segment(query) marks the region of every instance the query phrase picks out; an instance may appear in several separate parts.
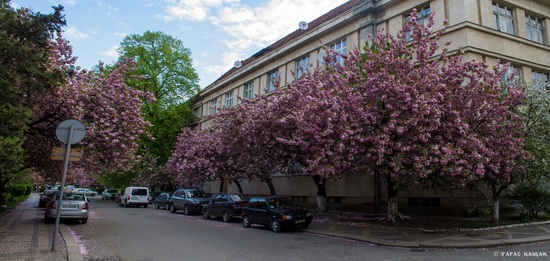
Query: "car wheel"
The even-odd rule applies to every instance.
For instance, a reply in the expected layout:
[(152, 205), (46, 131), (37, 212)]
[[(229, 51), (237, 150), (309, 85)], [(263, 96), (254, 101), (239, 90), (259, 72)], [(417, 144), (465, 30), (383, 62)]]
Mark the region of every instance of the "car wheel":
[(86, 219), (82, 219), (81, 222), (82, 224), (86, 224), (88, 220), (87, 217)]
[(203, 209), (202, 214), (204, 219), (209, 219), (210, 217), (210, 216), (207, 210), (205, 209)]
[(185, 205), (184, 208), (184, 215), (190, 215), (190, 211), (187, 205)]
[(128, 206), (128, 204), (126, 200), (123, 205), (123, 206), (127, 208)]
[(282, 228), (281, 230), (280, 222), (276, 219), (273, 219), (271, 223), (271, 229), (272, 231), (277, 233), (281, 232)]
[(148, 204), (144, 204), (144, 208), (148, 208)]
[(55, 219), (50, 218), (46, 218), (45, 216), (44, 221), (45, 224), (52, 223), (53, 223)]
[(226, 212), (224, 212), (222, 216), (222, 220), (225, 222), (230, 222), (231, 218), (231, 216)]
[(169, 208), (171, 213), (175, 213), (176, 211), (173, 205), (169, 205), (171, 206)]
[(309, 223), (306, 223), (301, 226), (303, 228), (308, 228), (309, 227)]
[(97, 195), (94, 193), (92, 193), (91, 196), (94, 197)]
[(160, 207), (158, 203), (156, 201), (155, 204), (154, 204), (156, 209), (159, 209)]
[(243, 225), (246, 229), (247, 228), (251, 227), (251, 223), (249, 217), (247, 215), (243, 215), (245, 216), (242, 216)]

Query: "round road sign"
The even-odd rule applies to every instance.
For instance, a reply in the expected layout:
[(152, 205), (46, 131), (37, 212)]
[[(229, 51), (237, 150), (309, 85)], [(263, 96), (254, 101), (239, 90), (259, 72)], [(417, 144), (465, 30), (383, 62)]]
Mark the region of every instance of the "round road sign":
[(62, 142), (66, 144), (68, 143), (69, 135), (70, 128), (73, 127), (72, 138), (69, 142), (71, 144), (75, 144), (79, 142), (84, 138), (86, 134), (86, 130), (85, 127), (80, 121), (72, 119), (68, 119), (59, 124), (56, 130), (56, 135), (58, 139)]

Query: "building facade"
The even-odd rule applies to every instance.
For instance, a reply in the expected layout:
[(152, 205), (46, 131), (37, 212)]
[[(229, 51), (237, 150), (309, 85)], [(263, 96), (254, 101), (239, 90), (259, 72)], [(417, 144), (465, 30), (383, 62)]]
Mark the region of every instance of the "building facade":
[[(315, 69), (322, 66), (323, 46), (327, 46), (338, 52), (345, 54), (354, 48), (362, 48), (371, 36), (382, 30), (395, 34), (402, 28), (412, 10), (417, 9), (421, 20), (434, 12), (435, 16), (434, 31), (443, 29), (445, 20), (448, 25), (440, 44), (451, 40), (451, 45), (447, 47), (451, 54), (460, 49), (466, 59), (482, 60), (492, 66), (500, 62), (510, 62), (512, 67), (523, 81), (546, 89), (550, 81), (550, 1), (545, 0), (361, 0), (351, 0), (308, 23), (301, 23), (299, 28), (285, 37), (244, 60), (235, 62), (235, 66), (202, 91), (198, 97), (194, 109), (195, 114), (199, 119), (196, 126), (202, 129), (210, 127), (211, 119), (220, 109), (239, 105), (240, 99), (252, 99), (258, 95), (268, 95), (276, 89), (287, 86), (303, 73), (303, 68)], [(327, 183), (328, 202), (354, 204), (373, 204), (376, 198), (372, 177), (369, 173), (346, 175), (342, 181)], [(469, 197), (465, 191), (453, 194), (415, 189), (411, 192), (401, 192), (399, 196), (401, 205), (434, 207), (467, 206)], [(309, 176), (292, 177), (276, 176), (272, 178), (278, 194), (291, 196), (295, 201), (315, 202), (317, 188)], [(246, 194), (270, 194), (266, 184), (245, 181), (242, 185)], [(221, 185), (217, 182), (210, 182), (203, 187), (211, 192), (216, 192)], [(383, 184), (379, 200), (384, 203), (386, 197)], [(500, 205), (505, 207), (512, 204), (505, 196)], [(229, 192), (236, 192), (236, 186), (229, 186)], [(279, 87), (273, 80), (280, 79)]]

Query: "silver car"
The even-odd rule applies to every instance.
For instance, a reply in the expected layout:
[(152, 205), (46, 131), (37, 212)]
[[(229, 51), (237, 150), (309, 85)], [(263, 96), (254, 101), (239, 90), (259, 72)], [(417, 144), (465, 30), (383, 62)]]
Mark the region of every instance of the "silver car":
[(72, 191), (74, 191), (82, 193), (86, 195), (87, 196), (95, 197), (99, 193), (95, 191), (88, 188), (77, 188)]
[[(61, 200), (60, 219), (73, 219), (80, 220), (82, 224), (86, 224), (88, 220), (89, 205), (86, 195), (76, 192), (63, 192), (63, 199)], [(46, 206), (44, 220), (45, 224), (46, 223), (54, 222), (57, 214), (58, 201), (59, 197), (59, 193), (56, 193), (54, 197), (50, 200)]]

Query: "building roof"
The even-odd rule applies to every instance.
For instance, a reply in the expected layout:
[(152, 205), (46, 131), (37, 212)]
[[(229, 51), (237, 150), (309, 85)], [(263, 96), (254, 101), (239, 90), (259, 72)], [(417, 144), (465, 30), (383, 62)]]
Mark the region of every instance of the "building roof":
[(370, 2), (370, 0), (351, 0), (333, 9), (321, 16), (308, 23), (308, 29), (304, 30), (298, 29), (288, 35), (284, 37), (272, 44), (266, 47), (254, 54), (250, 57), (242, 61), (242, 66), (239, 68), (233, 67), (204, 89), (207, 90), (212, 88), (225, 79), (232, 75), (238, 71), (243, 69), (248, 64), (284, 46), (300, 37), (302, 35), (331, 20), (348, 11), (356, 8), (360, 5), (364, 3)]

